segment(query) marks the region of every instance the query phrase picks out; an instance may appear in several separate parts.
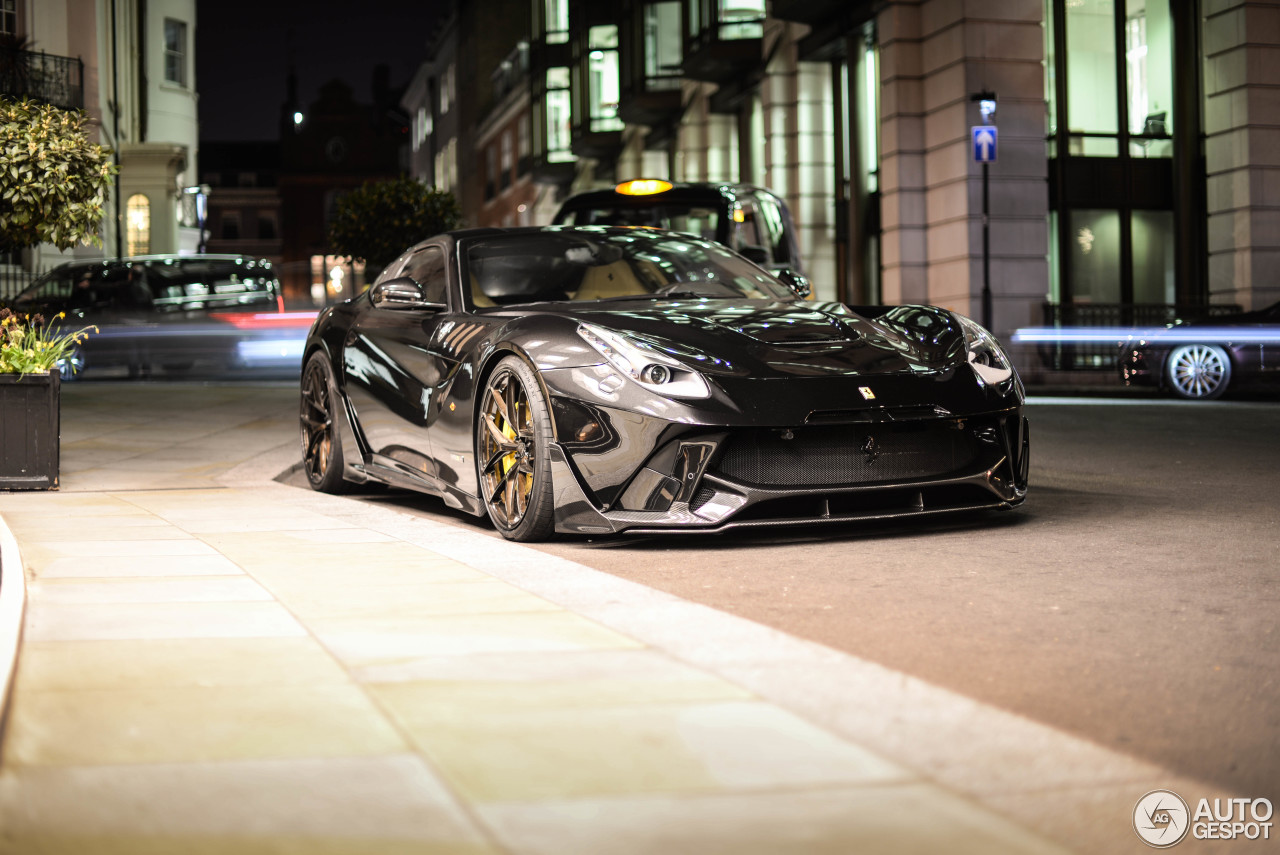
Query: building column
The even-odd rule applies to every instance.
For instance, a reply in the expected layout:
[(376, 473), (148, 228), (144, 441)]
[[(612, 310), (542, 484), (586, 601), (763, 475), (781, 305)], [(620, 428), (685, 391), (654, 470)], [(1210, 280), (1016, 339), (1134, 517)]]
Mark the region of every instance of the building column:
[(882, 289), (882, 299), (885, 304), (922, 303), (928, 300), (927, 229), (925, 214), (925, 165), (921, 17), (921, 3), (916, 0), (899, 0), (881, 12), (876, 21), (879, 36), (881, 99), (881, 157), (880, 161)]
[(997, 98), (998, 160), (988, 166), (989, 284), (992, 295), (992, 329), (1003, 338), (1017, 327), (1037, 323), (1048, 291), (1048, 200), (1044, 82), (1043, 4), (1036, 2), (981, 4), (978, 15), (966, 14), (967, 8), (940, 0), (929, 0), (921, 5), (923, 95), (929, 302), (981, 319), (984, 282), (983, 227), (983, 167), (974, 160), (971, 128), (983, 122), (973, 95), (991, 91)]
[(1237, 0), (1223, 0), (1204, 5), (1205, 117), (1207, 183), (1209, 300), (1213, 303), (1236, 303), (1247, 309), (1262, 308), (1280, 298), (1280, 103), (1275, 94), (1280, 84), (1280, 9), (1276, 5)]

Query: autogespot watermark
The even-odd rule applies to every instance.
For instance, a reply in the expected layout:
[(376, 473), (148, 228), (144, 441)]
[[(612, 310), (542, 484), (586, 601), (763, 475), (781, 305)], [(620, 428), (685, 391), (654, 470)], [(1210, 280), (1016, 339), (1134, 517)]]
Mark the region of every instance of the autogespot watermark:
[(1199, 799), (1194, 812), (1179, 795), (1169, 790), (1152, 790), (1139, 799), (1133, 811), (1133, 827), (1139, 838), (1153, 848), (1169, 848), (1182, 841), (1189, 832), (1194, 839), (1227, 840), (1242, 838), (1254, 840), (1271, 838), (1273, 807), (1269, 799), (1229, 798)]

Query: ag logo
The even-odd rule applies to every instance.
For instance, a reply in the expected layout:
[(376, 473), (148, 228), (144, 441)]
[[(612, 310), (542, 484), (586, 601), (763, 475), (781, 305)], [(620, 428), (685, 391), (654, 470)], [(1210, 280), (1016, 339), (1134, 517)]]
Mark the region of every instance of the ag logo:
[(874, 400), (876, 396), (870, 387), (862, 386), (857, 388), (864, 399), (865, 400)]
[(1169, 848), (1180, 842), (1186, 835), (1190, 825), (1190, 814), (1186, 803), (1181, 797), (1169, 790), (1153, 790), (1144, 795), (1136, 804), (1133, 815), (1133, 829), (1143, 841), (1153, 848)]

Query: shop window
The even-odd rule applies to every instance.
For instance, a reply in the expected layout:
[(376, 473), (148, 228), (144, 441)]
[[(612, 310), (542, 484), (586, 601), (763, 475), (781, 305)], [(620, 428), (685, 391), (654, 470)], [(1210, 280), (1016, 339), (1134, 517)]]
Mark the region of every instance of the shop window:
[(604, 132), (622, 130), (623, 124), (617, 115), (620, 92), (620, 80), (617, 25), (602, 25), (590, 27), (588, 37), (588, 106), (591, 132)]
[(149, 198), (142, 194), (136, 194), (129, 197), (126, 207), (126, 228), (127, 250), (129, 256), (145, 255), (150, 253), (151, 219), (151, 209)]
[(1174, 245), (1174, 219), (1172, 211), (1133, 211), (1131, 219), (1133, 254), (1133, 281), (1134, 293), (1133, 302), (1139, 304), (1171, 304), (1176, 303)]
[(1072, 245), (1068, 249), (1071, 255), (1071, 292), (1076, 303), (1119, 303), (1121, 295), (1120, 260), (1120, 216), (1118, 211), (1081, 209), (1070, 211)]

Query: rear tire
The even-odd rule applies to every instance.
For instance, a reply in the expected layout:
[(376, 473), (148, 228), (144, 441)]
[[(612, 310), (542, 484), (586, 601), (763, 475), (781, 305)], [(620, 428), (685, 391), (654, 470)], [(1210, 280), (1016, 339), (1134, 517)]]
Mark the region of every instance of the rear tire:
[(481, 495), (490, 518), (500, 533), (508, 539), (521, 542), (545, 540), (554, 532), (554, 505), (549, 451), (552, 440), (551, 415), (534, 370), (518, 357), (510, 356), (501, 360), (487, 381), (477, 407), (475, 448)]
[(1177, 347), (1169, 355), (1166, 365), (1166, 380), (1173, 393), (1182, 398), (1196, 400), (1209, 400), (1218, 398), (1228, 389), (1232, 371), (1230, 358), (1220, 346), (1201, 344), (1190, 344)]
[(343, 477), (344, 461), (340, 437), (337, 430), (337, 415), (340, 405), (332, 370), (325, 354), (318, 351), (306, 362), (301, 381), (300, 420), (303, 466), (309, 484), (314, 490), (335, 494), (344, 492), (350, 487)]

